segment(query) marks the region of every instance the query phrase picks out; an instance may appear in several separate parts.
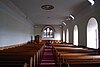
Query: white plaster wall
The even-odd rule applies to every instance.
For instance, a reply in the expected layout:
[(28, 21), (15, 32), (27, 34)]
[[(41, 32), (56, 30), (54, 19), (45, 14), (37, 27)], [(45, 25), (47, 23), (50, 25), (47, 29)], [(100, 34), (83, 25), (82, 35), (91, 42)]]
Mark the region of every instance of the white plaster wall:
[[(99, 4), (100, 2), (96, 2), (95, 5), (91, 6), (92, 5), (88, 6), (85, 10), (84, 8), (83, 11), (79, 12), (77, 16), (75, 16), (75, 20), (73, 20), (67, 23), (66, 30), (68, 27), (69, 31), (70, 42), (73, 42), (73, 36), (72, 32), (73, 34), (73, 29), (74, 25), (78, 25), (79, 30), (78, 35), (79, 35), (78, 40), (79, 47), (80, 46), (86, 46), (87, 44), (87, 24), (90, 18), (94, 17), (95, 18), (96, 18), (99, 25), (98, 24), (99, 28), (99, 37), (100, 35), (100, 5)], [(100, 41), (100, 36), (99, 39)]]
[[(0, 47), (3, 46), (16, 45), (17, 44), (24, 43), (30, 40), (31, 40), (31, 34), (32, 36), (34, 32), (33, 25), (31, 24), (29, 19), (25, 19), (22, 15), (24, 14), (21, 15), (21, 13), (19, 13), (15, 10), (10, 7), (6, 4), (4, 3), (6, 2), (0, 2)], [(9, 5), (11, 5), (10, 3)]]

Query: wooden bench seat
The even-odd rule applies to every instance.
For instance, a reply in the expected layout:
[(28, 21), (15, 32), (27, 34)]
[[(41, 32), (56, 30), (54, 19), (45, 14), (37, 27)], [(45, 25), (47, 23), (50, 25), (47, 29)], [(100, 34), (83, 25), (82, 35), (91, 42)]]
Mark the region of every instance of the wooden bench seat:
[(71, 44), (52, 44), (53, 47), (77, 47), (75, 45)]
[(95, 67), (96, 66), (97, 67), (98, 63), (100, 66), (100, 56), (98, 54), (98, 50), (86, 48), (84, 48), (76, 46), (69, 46), (62, 44), (64, 45), (53, 45), (54, 50), (56, 55), (54, 55), (58, 57), (58, 60), (57, 58), (59, 65), (60, 63), (60, 67), (66, 67), (64, 66), (69, 67)]
[[(25, 61), (23, 62), (29, 64), (30, 66), (31, 67), (33, 64), (34, 66), (35, 67), (37, 65), (38, 65), (40, 57), (42, 57), (39, 55), (41, 55), (43, 50), (44, 44), (38, 44), (40, 45), (36, 44), (38, 45), (32, 44), (26, 44), (21, 46), (15, 47), (14, 47), (6, 49), (0, 50), (0, 62), (3, 63), (2, 65), (1, 63), (1, 66), (0, 67), (2, 66), (4, 63), (6, 66), (7, 62), (5, 61), (9, 61), (8, 65), (9, 63), (9, 65), (13, 64), (11, 65), (15, 64), (15, 61), (17, 61), (16, 64), (18, 61), (19, 66), (21, 64), (23, 64), (24, 67), (24, 64), (20, 61)], [(13, 63), (13, 61), (14, 61), (14, 62)], [(30, 65), (30, 64), (31, 64), (32, 65)]]
[(55, 48), (57, 52), (61, 52), (72, 53), (88, 53), (95, 54), (97, 53), (93, 50), (91, 50), (79, 48), (66, 47), (55, 47)]
[[(63, 64), (67, 66), (73, 67), (84, 67), (82, 66), (86, 67), (90, 67), (88, 66), (93, 67), (99, 67), (100, 65), (100, 55), (93, 56), (89, 55), (85, 56), (81, 56), (75, 57), (66, 57), (68, 56), (64, 57), (63, 58)], [(78, 65), (79, 65), (80, 66), (78, 66)]]
[[(2, 67), (7, 66), (5, 67), (10, 66), (12, 67), (13, 66), (22, 66), (20, 67), (24, 66), (25, 61), (0, 61), (0, 66), (4, 66)], [(29, 65), (29, 64), (28, 63), (28, 65)]]
[(69, 55), (69, 57), (73, 56), (77, 56), (75, 57), (80, 56), (85, 56), (91, 54), (89, 53), (66, 53), (62, 52), (64, 53), (60, 52), (60, 56), (62, 57), (66, 56), (64, 57), (68, 57)]

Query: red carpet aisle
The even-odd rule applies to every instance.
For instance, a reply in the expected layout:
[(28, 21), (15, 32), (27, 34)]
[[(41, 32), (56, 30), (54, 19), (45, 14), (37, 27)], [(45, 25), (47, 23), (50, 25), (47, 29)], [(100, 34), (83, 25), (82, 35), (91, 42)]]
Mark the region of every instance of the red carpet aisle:
[(42, 61), (41, 59), (40, 67), (56, 67), (56, 65), (52, 51), (52, 46), (48, 44), (49, 45), (45, 45), (43, 56)]

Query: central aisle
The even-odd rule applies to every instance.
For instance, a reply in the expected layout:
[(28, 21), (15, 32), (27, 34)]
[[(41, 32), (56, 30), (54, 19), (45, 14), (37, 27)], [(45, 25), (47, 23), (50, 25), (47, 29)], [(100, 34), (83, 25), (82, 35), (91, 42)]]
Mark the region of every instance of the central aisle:
[(40, 67), (56, 67), (56, 62), (55, 64), (54, 56), (52, 50), (52, 46), (50, 44), (46, 44), (44, 48), (43, 56), (40, 64)]

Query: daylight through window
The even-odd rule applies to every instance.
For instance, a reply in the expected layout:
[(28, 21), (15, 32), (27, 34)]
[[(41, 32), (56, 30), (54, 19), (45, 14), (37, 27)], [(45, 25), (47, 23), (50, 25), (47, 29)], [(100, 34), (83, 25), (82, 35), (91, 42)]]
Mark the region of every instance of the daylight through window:
[(50, 27), (45, 27), (47, 28), (43, 29), (43, 37), (46, 38), (53, 38), (54, 36), (54, 30)]

